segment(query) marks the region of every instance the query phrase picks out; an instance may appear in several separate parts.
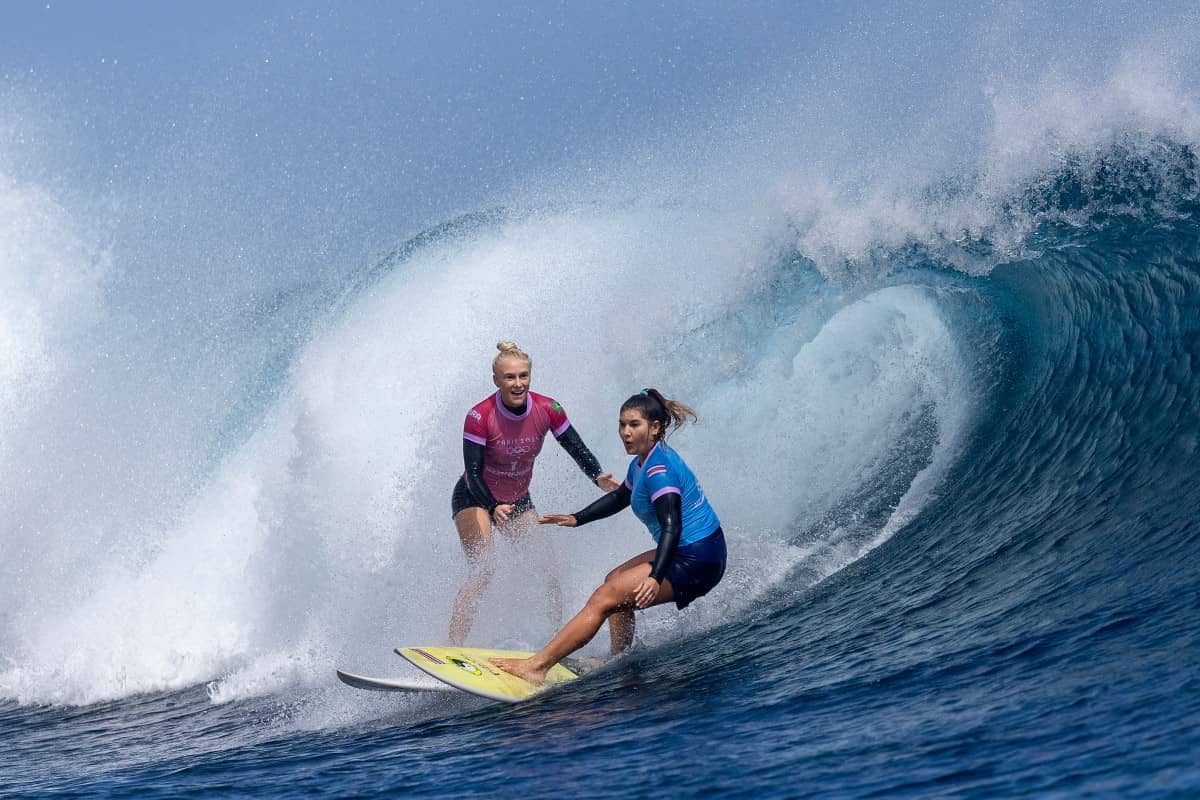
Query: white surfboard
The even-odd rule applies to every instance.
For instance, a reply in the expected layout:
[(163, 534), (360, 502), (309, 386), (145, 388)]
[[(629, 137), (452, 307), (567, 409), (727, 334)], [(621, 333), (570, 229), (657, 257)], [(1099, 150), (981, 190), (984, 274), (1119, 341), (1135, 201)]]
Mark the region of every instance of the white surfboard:
[(374, 691), (402, 692), (409, 693), (442, 692), (455, 692), (454, 687), (440, 681), (426, 677), (385, 678), (364, 676), (338, 670), (337, 675), (340, 680), (347, 685), (355, 688)]

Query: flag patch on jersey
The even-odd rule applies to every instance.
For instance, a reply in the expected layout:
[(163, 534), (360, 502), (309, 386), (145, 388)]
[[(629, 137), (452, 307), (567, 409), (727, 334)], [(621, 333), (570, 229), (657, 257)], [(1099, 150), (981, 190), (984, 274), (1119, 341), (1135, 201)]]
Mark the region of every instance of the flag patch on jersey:
[(667, 470), (667, 466), (659, 464), (661, 465), (655, 465), (649, 468), (646, 472), (646, 478), (656, 475), (665, 473)]

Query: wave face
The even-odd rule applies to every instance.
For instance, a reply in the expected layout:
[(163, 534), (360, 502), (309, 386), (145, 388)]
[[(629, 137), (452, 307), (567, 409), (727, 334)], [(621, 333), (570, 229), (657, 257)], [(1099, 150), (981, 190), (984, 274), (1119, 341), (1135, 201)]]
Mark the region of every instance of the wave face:
[[(220, 182), (206, 184), (191, 167), (161, 179), (154, 220), (184, 220), (198, 204), (216, 229), (165, 244), (132, 202), (99, 203), (0, 160), (0, 729), (2, 782), (14, 796), (221, 794), (219, 787), (252, 786), (263, 794), (445, 794), (441, 788), (592, 797), (649, 789), (707, 796), (1187, 796), (1200, 790), (1200, 593), (1200, 104), (1164, 43), (1124, 47), (1096, 80), (989, 81), (978, 142), (950, 146), (937, 115), (909, 122), (910, 139), (827, 106), (827, 134), (798, 133), (770, 102), (723, 126), (700, 125), (674, 150), (659, 140), (607, 164), (608, 180), (535, 181), (434, 211), (386, 255), (303, 268), (296, 230), (225, 222), (263, 199), (220, 194), (237, 165), (220, 161)], [(622, 398), (649, 384), (698, 408), (701, 421), (672, 440), (699, 475), (727, 530), (732, 560), (722, 585), (682, 613), (660, 608), (641, 614), (635, 651), (593, 678), (524, 706), (500, 709), (463, 697), (384, 697), (349, 691), (332, 680), (334, 667), (370, 674), (399, 674), (393, 645), (443, 640), (464, 564), (448, 515), (464, 411), (491, 390), (487, 368), (497, 339), (513, 339), (534, 356), (534, 389), (557, 397), (608, 470), (624, 469), (614, 421)], [(603, 574), (649, 541), (629, 515), (499, 548), (502, 567), (473, 632), (478, 644), (536, 648), (557, 628), (544, 575), (561, 574), (568, 608), (580, 605)], [(536, 470), (533, 499), (544, 512), (573, 510), (594, 496), (568, 457), (549, 442)], [(319, 253), (343, 252), (352, 228), (321, 239)], [(307, 208), (299, 226), (328, 220)], [(604, 633), (584, 651), (602, 656)]]

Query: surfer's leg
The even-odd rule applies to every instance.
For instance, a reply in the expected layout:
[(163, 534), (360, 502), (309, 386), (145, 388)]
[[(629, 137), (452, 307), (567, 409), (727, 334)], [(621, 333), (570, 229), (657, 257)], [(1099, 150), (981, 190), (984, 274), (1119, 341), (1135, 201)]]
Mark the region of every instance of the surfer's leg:
[(635, 629), (635, 617), (633, 611), (629, 609), (614, 611), (608, 618), (611, 644), (610, 648), (612, 655), (618, 655), (631, 647), (634, 641)]
[[(596, 589), (585, 605), (541, 651), (526, 659), (492, 659), (491, 662), (500, 668), (536, 684), (544, 683), (547, 672), (552, 666), (591, 640), (607, 618), (615, 612), (633, 609), (633, 598), (639, 584), (650, 572), (654, 551), (650, 551), (632, 560), (633, 565), (612, 571), (603, 585)], [(669, 582), (664, 582), (651, 605), (656, 605), (673, 599), (673, 591)]]
[[(618, 655), (631, 647), (633, 643), (635, 634), (635, 617), (632, 609), (621, 609), (611, 613), (608, 618), (611, 645), (610, 650), (613, 655)], [(649, 551), (649, 556), (644, 553), (629, 559), (606, 575), (605, 582), (612, 580), (622, 571), (641, 563), (653, 563), (654, 551)]]
[(560, 577), (561, 567), (561, 560), (557, 541), (554, 537), (543, 534), (545, 540), (542, 544), (542, 551), (545, 555), (547, 583), (547, 617), (551, 630), (558, 629), (563, 623), (563, 591)]
[(472, 627), (481, 597), (488, 587), (495, 568), (495, 560), (490, 517), (485, 509), (475, 506), (464, 509), (455, 515), (455, 523), (462, 546), (468, 560), (468, 575), (457, 595), (453, 607), (449, 634), (450, 644), (463, 645)]
[(510, 523), (497, 526), (497, 530), (511, 540), (517, 542), (528, 558), (540, 568), (546, 577), (547, 597), (547, 616), (551, 629), (557, 630), (562, 624), (563, 610), (563, 594), (560, 576), (561, 570), (561, 560), (556, 538), (538, 527), (537, 523), (538, 515), (536, 509), (532, 507)]

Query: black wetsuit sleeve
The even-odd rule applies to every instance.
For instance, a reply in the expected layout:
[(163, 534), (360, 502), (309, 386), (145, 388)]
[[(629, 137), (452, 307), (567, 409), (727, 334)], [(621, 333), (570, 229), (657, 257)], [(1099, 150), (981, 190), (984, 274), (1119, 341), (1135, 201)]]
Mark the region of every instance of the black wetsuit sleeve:
[(628, 486), (623, 483), (616, 490), (606, 493), (582, 510), (573, 514), (576, 520), (576, 527), (581, 526), (597, 520), (611, 516), (628, 507), (631, 501), (631, 492)]
[(603, 470), (597, 459), (588, 448), (571, 424), (556, 440), (573, 459), (590, 480), (594, 483)]
[(652, 503), (661, 532), (650, 576), (661, 583), (675, 555), (681, 535), (681, 496), (677, 493), (672, 492), (661, 496)]
[(467, 486), (474, 498), (484, 504), (489, 515), (493, 513), (498, 503), (490, 491), (483, 478), (484, 457), (485, 447), (469, 440), (463, 439), (463, 451), (465, 467), (465, 478)]

